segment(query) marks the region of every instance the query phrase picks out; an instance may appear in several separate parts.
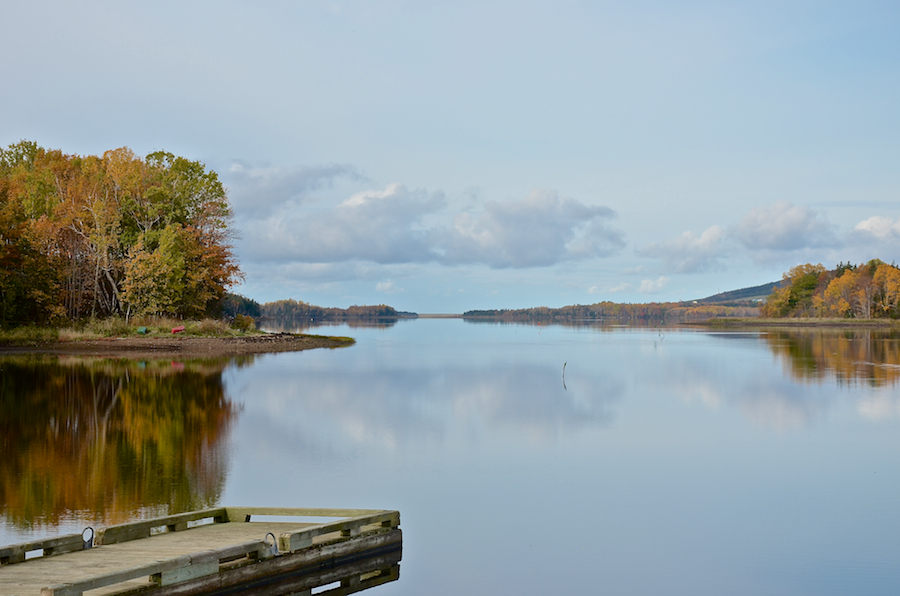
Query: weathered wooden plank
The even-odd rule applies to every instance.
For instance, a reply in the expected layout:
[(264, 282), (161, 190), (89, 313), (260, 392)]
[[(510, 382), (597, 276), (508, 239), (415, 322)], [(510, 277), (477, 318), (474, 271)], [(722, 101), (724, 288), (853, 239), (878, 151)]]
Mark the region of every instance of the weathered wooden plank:
[(311, 546), (313, 542), (313, 537), (304, 535), (299, 532), (283, 533), (279, 538), (279, 550), (283, 552), (295, 552), (304, 548)]
[(45, 556), (64, 553), (82, 549), (84, 542), (81, 534), (70, 534), (62, 536), (34, 541), (25, 542), (7, 546), (0, 548), (0, 564), (10, 564), (25, 561), (25, 553), (37, 550), (41, 550)]
[(244, 522), (249, 521), (248, 516), (256, 515), (290, 517), (354, 517), (382, 512), (384, 510), (354, 509), (316, 508), (288, 508), (266, 507), (226, 507), (228, 522)]
[(95, 545), (108, 545), (147, 538), (151, 537), (151, 527), (110, 527), (98, 530), (95, 539)]
[(272, 554), (269, 544), (264, 541), (252, 541), (239, 544), (229, 545), (219, 548), (207, 551), (218, 562), (226, 562), (244, 556), (250, 556), (255, 559), (264, 559), (271, 558)]
[(225, 507), (229, 522), (250, 522), (253, 515), (270, 515), (282, 517), (354, 517), (382, 512), (382, 509), (334, 509), (307, 507), (303, 508), (293, 507)]
[(218, 573), (219, 569), (219, 562), (216, 560), (196, 563), (170, 571), (166, 571), (151, 575), (151, 582), (158, 585), (163, 586), (171, 585), (189, 580), (212, 575)]
[(70, 582), (41, 589), (41, 596), (82, 596), (83, 592), (120, 583), (143, 576), (149, 576), (159, 573), (170, 571), (190, 565), (190, 556), (182, 556), (163, 561), (158, 561), (148, 564), (93, 577), (89, 579), (76, 582)]
[[(209, 548), (219, 548), (215, 555), (226, 560), (243, 558), (249, 561), (264, 559), (271, 555), (270, 546), (260, 539), (272, 529), (277, 533), (293, 525), (264, 523), (260, 524), (209, 524), (187, 532), (161, 534), (148, 539), (103, 546), (62, 557), (29, 559), (28, 564), (23, 565), (5, 566), (0, 573), (0, 594), (9, 594), (7, 587), (18, 578), (30, 578), (35, 584), (40, 579), (45, 580), (43, 584), (34, 586), (30, 593), (36, 595), (42, 587), (71, 582), (120, 570), (179, 555), (193, 553), (192, 560), (196, 563), (199, 555), (209, 555)], [(228, 529), (234, 525), (235, 530), (246, 529), (236, 532)], [(242, 548), (242, 543), (250, 544)]]
[(381, 511), (312, 526), (294, 532), (284, 533), (279, 536), (279, 549), (290, 553), (310, 545), (313, 538), (317, 536), (334, 532), (340, 532), (342, 536), (353, 538), (360, 535), (362, 527), (375, 524), (385, 527), (398, 527), (400, 522), (399, 517), (399, 512), (393, 511)]
[(186, 529), (188, 522), (211, 518), (218, 522), (226, 521), (225, 508), (214, 508), (194, 512), (190, 512), (105, 527), (98, 530), (94, 540), (95, 545), (107, 545), (132, 540), (149, 537), (152, 529), (165, 526), (169, 531)]
[(130, 580), (146, 576), (155, 584), (164, 586), (217, 573), (220, 560), (228, 560), (238, 556), (252, 555), (255, 559), (263, 559), (271, 557), (268, 544), (261, 541), (253, 541), (235, 545), (230, 545), (217, 549), (212, 549), (126, 569), (80, 581), (75, 581), (42, 589), (41, 596), (80, 596), (87, 591), (124, 582)]

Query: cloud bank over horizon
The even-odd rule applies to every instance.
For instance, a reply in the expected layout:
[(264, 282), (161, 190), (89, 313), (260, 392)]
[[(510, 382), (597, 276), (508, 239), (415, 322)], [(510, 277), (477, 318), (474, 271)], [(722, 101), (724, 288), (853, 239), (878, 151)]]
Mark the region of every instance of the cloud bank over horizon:
[(850, 262), (864, 262), (873, 258), (890, 259), (900, 248), (900, 221), (880, 216), (873, 216), (850, 227), (843, 228), (827, 219), (824, 214), (808, 206), (798, 206), (785, 201), (778, 201), (753, 208), (736, 223), (725, 226), (713, 225), (697, 236), (690, 230), (670, 240), (652, 243), (636, 250), (638, 255), (661, 261), (665, 267), (679, 274), (692, 274), (726, 269), (726, 260), (744, 259), (754, 263), (799, 264), (807, 262), (824, 262), (828, 267), (847, 257)]
[[(586, 3), (327, 1), (221, 5), (204, 0), (148, 6), (129, 3), (7, 0), (0, 24), (0, 76), (17, 90), (0, 95), (0, 146), (26, 139), (69, 153), (92, 156), (123, 145), (142, 155), (161, 149), (209, 164), (228, 186), (241, 238), (235, 246), (247, 280), (235, 290), (262, 301), (291, 297), (323, 305), (345, 306), (386, 301), (403, 311), (440, 312), (597, 302), (690, 299), (776, 280), (794, 264), (894, 259), (900, 249), (900, 116), (895, 99), (900, 91), (900, 5), (881, 2), (811, 4), (804, 0), (740, 3)], [(67, 55), (103, 57), (101, 69), (95, 60), (59, 60)]]
[(453, 209), (442, 191), (430, 192), (393, 183), (380, 190), (363, 190), (335, 203), (311, 198), (310, 191), (327, 186), (334, 177), (356, 172), (349, 167), (298, 168), (277, 179), (271, 172), (258, 178), (258, 184), (251, 189), (248, 177), (241, 177), (235, 208), (242, 231), (244, 260), (262, 263), (335, 264), (356, 261), (387, 265), (410, 264), (437, 264), (447, 266), (485, 266), (492, 269), (520, 269), (550, 267), (563, 263), (613, 256), (625, 247), (624, 234), (612, 225), (617, 216), (614, 210), (565, 197), (553, 190), (537, 189), (521, 199), (489, 201)]
[[(238, 163), (227, 169), (226, 177), (235, 197), (234, 206), (243, 235), (241, 252), (245, 261), (267, 270), (272, 277), (301, 278), (321, 285), (351, 280), (369, 280), (378, 294), (395, 295), (409, 293), (401, 279), (422, 275), (425, 270), (440, 267), (448, 271), (471, 271), (473, 267), (502, 272), (524, 272), (571, 266), (587, 267), (625, 257), (631, 244), (621, 226), (630, 227), (611, 207), (569, 198), (552, 189), (534, 189), (519, 199), (483, 200), (477, 192), (460, 200), (450, 200), (442, 190), (413, 189), (393, 182), (379, 189), (365, 188), (371, 182), (351, 165), (304, 166), (291, 168), (253, 167)], [(888, 257), (900, 248), (900, 220), (877, 215), (843, 227), (829, 220), (825, 210), (780, 200), (752, 207), (732, 221), (713, 224), (698, 233), (688, 230), (670, 239), (633, 247), (631, 252), (643, 263), (611, 277), (616, 283), (588, 284), (582, 290), (596, 299), (612, 299), (615, 295), (658, 296), (684, 276), (723, 272), (749, 264), (771, 265), (782, 270), (803, 262), (822, 262), (830, 266), (847, 257), (863, 260)], [(332, 188), (343, 181), (365, 189), (351, 192)]]

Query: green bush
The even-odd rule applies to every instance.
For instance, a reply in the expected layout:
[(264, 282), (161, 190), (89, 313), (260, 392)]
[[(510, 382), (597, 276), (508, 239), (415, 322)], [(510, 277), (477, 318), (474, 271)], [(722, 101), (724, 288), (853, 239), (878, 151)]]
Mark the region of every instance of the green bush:
[(191, 335), (208, 336), (218, 336), (227, 335), (229, 330), (227, 323), (220, 320), (207, 318), (200, 321), (188, 321), (184, 323), (186, 327), (186, 332)]
[(247, 332), (254, 331), (256, 328), (255, 320), (249, 316), (241, 314), (237, 314), (232, 324), (233, 328), (243, 332)]

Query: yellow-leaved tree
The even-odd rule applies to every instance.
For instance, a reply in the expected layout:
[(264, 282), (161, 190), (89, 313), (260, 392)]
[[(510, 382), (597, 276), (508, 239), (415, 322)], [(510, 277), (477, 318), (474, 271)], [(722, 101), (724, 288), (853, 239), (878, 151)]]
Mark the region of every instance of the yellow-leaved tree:
[(227, 288), (242, 277), (232, 246), (231, 210), (226, 193), (216, 173), (201, 163), (160, 151), (141, 158), (125, 147), (105, 152), (102, 157), (71, 155), (39, 147), (34, 142), (24, 141), (0, 150), (0, 324), (107, 316), (133, 312), (155, 312), (183, 316), (199, 316), (212, 311), (225, 294)]
[(891, 265), (883, 263), (877, 267), (873, 276), (873, 280), (876, 286), (880, 299), (878, 306), (883, 315), (890, 316), (897, 316), (900, 305), (900, 269)]
[(129, 306), (129, 315), (178, 315), (183, 301), (185, 289), (186, 266), (183, 249), (185, 231), (177, 223), (165, 227), (161, 232), (145, 232), (140, 235), (136, 244), (130, 252), (126, 266), (123, 298)]

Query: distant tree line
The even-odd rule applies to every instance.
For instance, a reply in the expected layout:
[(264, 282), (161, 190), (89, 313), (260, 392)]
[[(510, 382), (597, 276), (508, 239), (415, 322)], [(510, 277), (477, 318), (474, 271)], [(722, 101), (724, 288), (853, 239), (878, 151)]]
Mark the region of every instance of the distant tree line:
[(202, 315), (218, 307), (227, 287), (242, 277), (230, 243), (232, 214), (224, 188), (216, 174), (201, 163), (158, 150), (142, 159), (125, 147), (105, 152), (102, 156), (78, 156), (43, 148), (31, 141), (22, 141), (0, 150), (0, 323), (50, 322), (125, 314)]
[(710, 304), (697, 304), (681, 302), (659, 303), (617, 303), (606, 301), (589, 305), (574, 305), (557, 308), (542, 307), (512, 310), (473, 310), (465, 312), (463, 316), (469, 318), (491, 318), (504, 321), (527, 322), (543, 322), (585, 320), (626, 320), (630, 321), (701, 320), (717, 317), (750, 317), (758, 315), (759, 309), (752, 306), (730, 306)]
[(221, 313), (226, 317), (232, 319), (239, 315), (247, 316), (256, 318), (262, 316), (262, 306), (256, 301), (236, 293), (227, 292), (222, 299), (220, 306)]
[(266, 303), (261, 306), (261, 313), (263, 317), (273, 318), (327, 320), (377, 318), (396, 318), (413, 314), (398, 311), (388, 305), (364, 306), (351, 306), (346, 309), (322, 307), (291, 299)]
[(254, 300), (238, 294), (227, 292), (222, 299), (219, 306), (222, 315), (232, 320), (240, 315), (255, 318), (309, 320), (327, 321), (332, 320), (395, 319), (403, 317), (415, 317), (415, 313), (403, 312), (386, 305), (364, 306), (352, 306), (346, 309), (322, 307), (291, 299), (280, 300), (261, 304)]
[(895, 319), (900, 318), (900, 267), (876, 259), (860, 265), (839, 263), (833, 270), (828, 270), (821, 264), (803, 264), (792, 268), (783, 275), (784, 285), (774, 290), (762, 308), (761, 313), (763, 317), (831, 317), (865, 319), (884, 318)]

